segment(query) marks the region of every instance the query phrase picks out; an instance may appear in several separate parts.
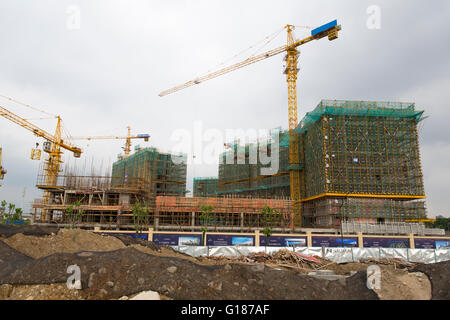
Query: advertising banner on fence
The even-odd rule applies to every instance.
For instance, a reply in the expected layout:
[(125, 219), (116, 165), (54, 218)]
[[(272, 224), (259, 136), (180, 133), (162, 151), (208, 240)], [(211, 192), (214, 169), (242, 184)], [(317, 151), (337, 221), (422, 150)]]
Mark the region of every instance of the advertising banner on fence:
[(201, 246), (202, 235), (198, 234), (158, 234), (154, 233), (153, 236), (153, 242), (160, 245), (180, 246), (187, 245)]
[(307, 243), (306, 236), (304, 237), (286, 236), (273, 236), (269, 237), (269, 242), (267, 245), (267, 240), (266, 236), (260, 236), (260, 246), (286, 247), (295, 247), (299, 246), (302, 247), (306, 247)]
[(218, 234), (220, 235), (214, 234), (207, 234), (206, 243), (207, 246), (254, 246), (255, 244), (255, 236), (245, 235), (234, 235)]
[(319, 237), (313, 236), (312, 239), (312, 247), (358, 247), (358, 240), (355, 236), (355, 238), (351, 237), (346, 237), (342, 238), (338, 236), (334, 237)]
[(420, 249), (450, 249), (450, 239), (415, 239), (415, 248)]
[(410, 247), (409, 238), (388, 238), (364, 237), (363, 240), (363, 246), (369, 248), (373, 247), (390, 248), (408, 248)]

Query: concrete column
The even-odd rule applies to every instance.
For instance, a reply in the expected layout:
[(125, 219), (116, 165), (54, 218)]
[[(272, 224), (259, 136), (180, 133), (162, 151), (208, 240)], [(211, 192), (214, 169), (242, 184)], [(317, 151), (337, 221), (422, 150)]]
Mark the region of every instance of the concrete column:
[[(195, 225), (195, 211), (191, 213), (191, 226), (194, 227)], [(196, 229), (192, 228), (191, 227), (191, 231), (193, 231)]]
[(240, 224), (241, 232), (243, 231), (244, 227), (244, 214), (242, 211), (240, 214)]
[(361, 232), (357, 232), (358, 240), (358, 246), (359, 248), (363, 248), (363, 233)]

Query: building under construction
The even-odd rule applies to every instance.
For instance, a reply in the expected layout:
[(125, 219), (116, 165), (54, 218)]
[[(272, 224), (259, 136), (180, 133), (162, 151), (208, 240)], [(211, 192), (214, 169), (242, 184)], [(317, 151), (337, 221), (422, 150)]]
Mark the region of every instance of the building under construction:
[[(307, 113), (297, 128), (301, 163), (300, 167), (303, 226), (339, 226), (341, 221), (349, 220), (366, 223), (403, 221), (407, 219), (422, 219), (426, 217), (425, 198), (420, 158), (417, 125), (423, 118), (423, 111), (416, 111), (414, 103), (353, 101), (322, 100), (312, 112)], [(258, 164), (251, 164), (252, 151), (260, 148), (260, 142), (243, 146), (234, 144), (231, 150), (224, 152), (221, 156), (219, 168), (218, 194), (248, 196), (267, 198), (289, 197), (289, 140), (287, 132), (279, 132), (279, 146), (274, 138), (265, 143), (268, 153), (279, 152), (279, 171), (272, 175), (262, 175), (261, 170), (264, 166), (259, 163), (259, 156), (264, 153), (258, 152)]]
[(41, 169), (38, 175), (37, 187), (44, 191), (44, 198), (36, 199), (33, 206), (35, 222), (50, 222), (69, 223), (71, 219), (67, 209), (82, 213), (79, 223), (113, 224), (118, 226), (132, 224), (132, 212), (133, 206), (139, 203), (148, 209), (154, 211), (156, 197), (160, 195), (184, 196), (186, 188), (186, 154), (177, 154), (163, 153), (154, 148), (146, 148), (138, 151), (128, 157), (120, 159), (112, 165), (112, 175), (96, 175), (93, 169), (90, 175), (80, 174), (66, 167), (64, 174), (59, 175), (53, 184), (47, 184), (45, 170)]
[(252, 229), (262, 226), (261, 213), (264, 206), (272, 207), (281, 213), (282, 219), (276, 223), (278, 228), (294, 228), (292, 204), (290, 193), (289, 170), (300, 170), (301, 212), (304, 227), (339, 227), (342, 221), (365, 223), (387, 223), (426, 218), (425, 197), (419, 151), (417, 127), (423, 116), (423, 111), (417, 111), (412, 103), (323, 100), (312, 112), (307, 113), (296, 129), (301, 159), (300, 165), (294, 168), (289, 163), (289, 133), (281, 130), (272, 131), (271, 138), (243, 145), (235, 143), (221, 155), (217, 178), (194, 178), (194, 198), (186, 198), (186, 155), (164, 154), (153, 148), (142, 149), (129, 156), (114, 163), (111, 176), (82, 176), (67, 172), (58, 177), (56, 186), (38, 182), (38, 187), (45, 191), (46, 197), (33, 205), (36, 220), (44, 222), (57, 221), (68, 222), (67, 208), (77, 205), (77, 210), (83, 210), (82, 223), (114, 228), (133, 228), (133, 206), (140, 202), (147, 212), (147, 224), (157, 229), (196, 230), (202, 227), (200, 217), (205, 206), (211, 206), (214, 227), (221, 230)]
[(195, 177), (193, 180), (193, 196), (196, 197), (217, 197), (218, 179), (217, 177)]

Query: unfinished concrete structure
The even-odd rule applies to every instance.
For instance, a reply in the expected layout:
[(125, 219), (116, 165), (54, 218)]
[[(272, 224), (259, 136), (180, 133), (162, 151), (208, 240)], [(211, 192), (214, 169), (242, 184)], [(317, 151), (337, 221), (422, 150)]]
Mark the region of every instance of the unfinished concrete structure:
[[(414, 103), (355, 101), (322, 100), (312, 112), (307, 113), (297, 128), (301, 163), (300, 167), (303, 226), (339, 227), (341, 221), (353, 221), (365, 223), (398, 222), (410, 219), (421, 219), (426, 218), (425, 198), (418, 140), (417, 124), (422, 120), (423, 111), (416, 111)], [(261, 165), (248, 164), (248, 156), (254, 145), (236, 146), (230, 151), (238, 155), (236, 151), (240, 148), (244, 150), (245, 164), (239, 164), (237, 155), (234, 163), (224, 163), (227, 152), (221, 155), (221, 164), (219, 168), (219, 194), (230, 195), (255, 196), (273, 198), (289, 195), (289, 170), (288, 155), (289, 141), (286, 132), (280, 132), (280, 146), (268, 144), (272, 151), (279, 152), (280, 171), (275, 175), (260, 176)]]
[(112, 165), (112, 175), (97, 175), (92, 172), (90, 175), (81, 175), (68, 168), (60, 175), (52, 185), (45, 183), (45, 172), (39, 170), (37, 186), (47, 195), (47, 199), (36, 199), (33, 204), (33, 217), (36, 222), (49, 222), (70, 223), (72, 218), (68, 213), (68, 209), (77, 213), (82, 213), (82, 217), (78, 219), (80, 223), (108, 225), (132, 225), (132, 207), (138, 203), (150, 210), (154, 211), (156, 196), (161, 195), (169, 195), (184, 196), (186, 188), (186, 156), (182, 154), (163, 153), (154, 148), (147, 148), (138, 151), (129, 157), (120, 159)]

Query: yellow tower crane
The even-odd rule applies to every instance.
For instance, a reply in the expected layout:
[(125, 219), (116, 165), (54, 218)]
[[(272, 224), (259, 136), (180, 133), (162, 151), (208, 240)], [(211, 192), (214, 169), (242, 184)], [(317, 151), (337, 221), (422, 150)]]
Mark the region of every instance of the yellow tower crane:
[(129, 156), (130, 155), (131, 147), (131, 139), (144, 139), (144, 141), (148, 141), (151, 135), (147, 134), (138, 134), (134, 136), (131, 136), (131, 130), (130, 126), (127, 126), (128, 131), (128, 135), (126, 136), (98, 136), (76, 137), (71, 137), (71, 140), (93, 140), (114, 139), (124, 139), (126, 140), (124, 150), (125, 158)]
[(161, 92), (159, 96), (164, 96), (222, 75), (260, 61), (284, 52), (286, 52), (286, 67), (285, 71), (288, 88), (289, 134), (289, 150), (290, 192), (291, 198), (294, 202), (293, 207), (294, 220), (294, 225), (301, 227), (302, 223), (301, 210), (300, 175), (300, 158), (298, 140), (297, 136), (294, 131), (298, 124), (297, 97), (297, 90), (296, 85), (298, 69), (297, 66), (299, 53), (297, 49), (298, 47), (314, 40), (318, 40), (327, 37), (331, 41), (337, 39), (341, 26), (337, 24), (337, 19), (312, 30), (310, 36), (301, 40), (295, 40), (293, 35), (294, 25), (286, 25), (285, 28), (287, 32), (287, 44), (255, 56), (208, 74)]
[[(63, 141), (62, 136), (62, 121), (60, 116), (55, 116), (57, 123), (55, 134), (53, 135), (17, 115), (1, 106), (0, 107), (0, 115), (9, 120), (32, 132), (35, 135), (43, 138), (46, 140), (43, 145), (43, 149), (48, 155), (47, 159), (45, 160), (44, 169), (45, 174), (42, 181), (38, 181), (38, 187), (44, 188), (44, 203), (48, 202), (50, 194), (47, 190), (52, 187), (56, 186), (58, 176), (61, 170), (62, 156), (62, 149), (65, 149), (74, 153), (74, 157), (79, 158), (82, 152), (82, 149), (68, 142)], [(45, 212), (43, 212), (44, 217), (45, 219)], [(41, 157), (37, 157), (34, 159), (38, 159)]]

